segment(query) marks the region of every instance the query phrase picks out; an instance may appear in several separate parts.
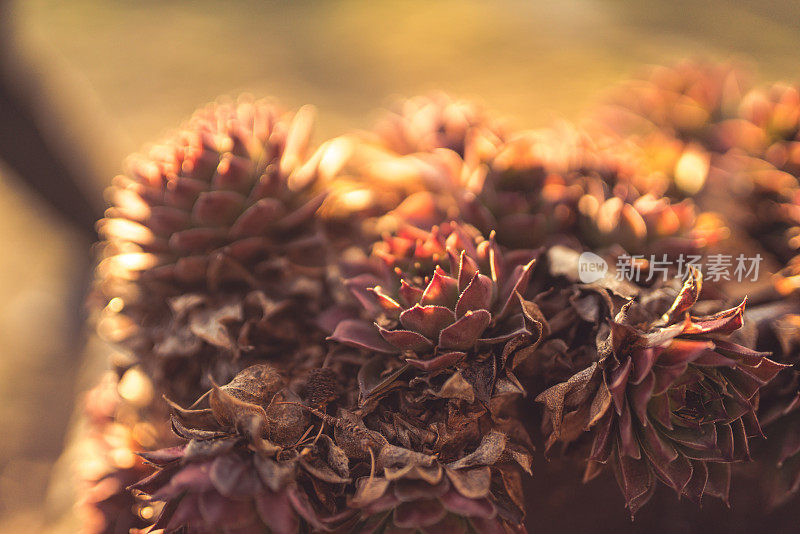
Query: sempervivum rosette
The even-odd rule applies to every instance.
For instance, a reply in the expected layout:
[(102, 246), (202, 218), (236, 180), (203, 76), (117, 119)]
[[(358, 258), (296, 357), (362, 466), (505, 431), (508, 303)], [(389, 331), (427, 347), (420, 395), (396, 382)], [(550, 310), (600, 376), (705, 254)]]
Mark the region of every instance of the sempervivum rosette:
[(735, 65), (685, 61), (670, 67), (655, 67), (644, 77), (625, 83), (614, 91), (608, 105), (600, 110), (599, 116), (603, 118), (608, 126), (616, 129), (621, 136), (636, 134), (644, 136), (657, 130), (687, 142), (699, 142), (711, 150), (719, 143), (717, 124), (735, 117), (743, 95), (749, 86), (748, 73)]
[(763, 89), (753, 89), (744, 96), (738, 111), (738, 120), (733, 122), (727, 129), (741, 133), (732, 137), (730, 144), (745, 151), (749, 154), (764, 159), (776, 168), (797, 176), (800, 171), (800, 91), (794, 86), (777, 83)]
[(396, 353), (405, 361), (419, 369), (434, 371), (455, 366), (466, 360), (493, 358), (502, 354), (501, 367), (514, 368), (518, 350), (524, 352), (537, 329), (534, 306), (523, 299), (535, 254), (526, 251), (504, 254), (491, 237), (487, 240), (471, 227), (455, 223), (447, 223), (428, 232), (408, 229), (374, 246), (372, 261), (366, 261), (362, 272), (346, 282), (366, 308), (369, 320), (351, 319), (340, 322), (331, 337), (335, 341), (383, 353)]
[(584, 133), (568, 126), (550, 131), (515, 132), (504, 139), (492, 138), (477, 133), (470, 138), (464, 156), (447, 149), (409, 155), (398, 159), (417, 162), (417, 174), (428, 176), (429, 189), (412, 195), (384, 218), (384, 227), (390, 229), (405, 222), (428, 227), (453, 217), (469, 222), (486, 234), (495, 231), (499, 244), (519, 248), (561, 243), (577, 246), (600, 247), (619, 244), (632, 253), (655, 253), (706, 249), (724, 237), (726, 231), (719, 218), (710, 213), (699, 213), (689, 198), (676, 203), (661, 195), (663, 191), (656, 171), (636, 149), (618, 140), (602, 146), (595, 143)]
[(473, 179), (469, 181), (471, 195), (475, 200), (469, 208), (462, 208), (466, 218), (481, 228), (488, 227), (497, 228), (499, 242), (528, 246), (559, 241), (596, 248), (619, 244), (632, 253), (700, 250), (712, 245), (724, 235), (724, 229), (711, 214), (698, 212), (690, 199), (675, 203), (662, 196), (663, 189), (658, 183), (658, 173), (640, 151), (621, 141), (596, 142), (584, 132), (564, 127), (554, 132), (521, 134), (503, 145), (485, 167), (486, 173), (483, 180)]
[[(98, 269), (100, 291), (110, 302), (99, 328), (116, 340), (121, 339), (141, 357), (158, 384), (165, 383), (176, 366), (202, 368), (192, 375), (199, 386), (207, 368), (191, 359), (216, 360), (219, 353), (235, 356), (250, 352), (263, 357), (299, 342), (300, 332), (307, 332), (317, 301), (325, 291), (326, 244), (314, 215), (324, 199), (314, 190), (319, 156), (307, 158), (313, 112), (305, 107), (295, 114), (284, 113), (271, 103), (243, 101), (213, 104), (197, 111), (181, 129), (145, 153), (131, 158), (128, 175), (117, 177), (109, 193), (112, 206), (98, 226), (105, 239), (105, 256)], [(182, 392), (179, 381), (168, 387), (180, 397), (193, 398), (199, 391)], [(217, 375), (217, 379), (230, 379), (230, 370)]]
[(308, 414), (295, 395), (286, 386), (285, 379), (272, 367), (262, 364), (245, 369), (226, 386), (213, 388), (207, 396), (209, 408), (185, 410), (173, 404), (173, 430), (188, 442), (183, 445), (140, 454), (158, 469), (154, 474), (131, 487), (156, 502), (164, 501), (163, 509), (153, 528), (167, 532), (204, 533), (291, 533), (325, 529), (324, 520), (340, 511), (342, 488), (349, 482), (348, 461), (343, 451), (325, 434), (308, 437)]
[(592, 438), (585, 477), (590, 480), (606, 464), (613, 470), (631, 513), (635, 513), (651, 496), (659, 479), (678, 493), (698, 502), (706, 493), (727, 500), (730, 480), (730, 463), (749, 460), (748, 437), (760, 434), (756, 413), (759, 392), (784, 366), (767, 358), (767, 354), (754, 351), (726, 339), (743, 325), (743, 305), (709, 316), (694, 317), (688, 312), (699, 299), (702, 277), (694, 271), (669, 310), (659, 319), (647, 318), (634, 302), (625, 305), (612, 323), (609, 338), (599, 349), (599, 361), (566, 381), (547, 390), (537, 398), (546, 406), (551, 433), (547, 444), (576, 440), (588, 431)]
[(475, 135), (487, 136), (497, 139), (503, 138), (505, 134), (504, 126), (477, 102), (463, 99), (455, 99), (444, 93), (437, 93), (427, 96), (418, 96), (398, 103), (394, 112), (390, 113), (375, 126), (375, 131), (381, 144), (394, 152), (403, 155), (419, 152), (430, 152), (441, 148), (450, 149), (463, 157)]
[(479, 104), (473, 101), (455, 99), (443, 93), (427, 96), (420, 96), (399, 102), (395, 111), (389, 112), (372, 130), (335, 138), (322, 146), (325, 186), (331, 193), (324, 207), (325, 212), (336, 218), (346, 218), (354, 215), (381, 216), (391, 209), (403, 221), (429, 227), (445, 221), (440, 212), (451, 208), (461, 189), (459, 183), (441, 169), (439, 159), (456, 164), (461, 159), (477, 164), (491, 157), (506, 136), (506, 128)]

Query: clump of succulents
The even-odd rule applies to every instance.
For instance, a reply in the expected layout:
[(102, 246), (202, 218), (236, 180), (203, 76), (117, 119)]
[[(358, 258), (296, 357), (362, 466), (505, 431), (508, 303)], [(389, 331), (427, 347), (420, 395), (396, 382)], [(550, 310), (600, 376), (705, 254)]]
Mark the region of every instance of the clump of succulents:
[(547, 409), (548, 446), (558, 441), (570, 442), (582, 438), (585, 431), (592, 434), (585, 479), (590, 480), (607, 464), (613, 470), (632, 515), (648, 501), (655, 489), (656, 479), (698, 503), (705, 493), (727, 501), (731, 474), (730, 463), (749, 460), (748, 437), (760, 434), (756, 413), (759, 389), (770, 382), (783, 367), (760, 353), (729, 340), (729, 336), (742, 327), (744, 304), (707, 316), (692, 316), (692, 309), (699, 297), (702, 278), (696, 271), (683, 287), (670, 308), (660, 315), (634, 301), (626, 303), (611, 323), (609, 335), (599, 346), (597, 360), (562, 383), (549, 388), (538, 397)]
[[(687, 63), (624, 86), (589, 126), (517, 132), (476, 103), (438, 95), (407, 100), (373, 129), (310, 145), (311, 112), (284, 113), (275, 104), (245, 100), (213, 104), (197, 112), (180, 130), (131, 161), (128, 175), (116, 179), (109, 193), (110, 208), (99, 227), (104, 239), (96, 292), (100, 332), (126, 350), (127, 358), (116, 362), (118, 374), (141, 373), (154, 394), (122, 428), (134, 429), (142, 419), (158, 430), (158, 439), (138, 443), (139, 461), (106, 469), (96, 481), (112, 480), (115, 490), (88, 503), (107, 520), (95, 532), (148, 526), (170, 533), (419, 532), (521, 532), (539, 529), (525, 481), (536, 474), (536, 447), (556, 466), (583, 463), (585, 480), (614, 475), (631, 515), (643, 508), (661, 484), (697, 503), (709, 495), (728, 501), (731, 485), (749, 477), (775, 507), (794, 498), (800, 486), (798, 360), (797, 241), (796, 91), (780, 87), (747, 94), (743, 76), (729, 67)], [(583, 252), (596, 252), (610, 261), (623, 254), (708, 256), (743, 244), (768, 257), (772, 283), (750, 286), (704, 282), (700, 271), (669, 268), (665, 279), (625, 279), (613, 268), (587, 281), (579, 270)]]

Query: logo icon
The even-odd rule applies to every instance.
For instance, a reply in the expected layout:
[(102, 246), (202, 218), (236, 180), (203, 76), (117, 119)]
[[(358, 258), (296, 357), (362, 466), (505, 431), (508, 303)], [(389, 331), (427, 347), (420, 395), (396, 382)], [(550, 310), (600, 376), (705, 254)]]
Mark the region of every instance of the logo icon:
[(606, 261), (595, 253), (589, 252), (583, 252), (578, 259), (578, 276), (581, 282), (588, 284), (595, 282), (603, 278), (606, 274), (608, 270), (608, 265)]

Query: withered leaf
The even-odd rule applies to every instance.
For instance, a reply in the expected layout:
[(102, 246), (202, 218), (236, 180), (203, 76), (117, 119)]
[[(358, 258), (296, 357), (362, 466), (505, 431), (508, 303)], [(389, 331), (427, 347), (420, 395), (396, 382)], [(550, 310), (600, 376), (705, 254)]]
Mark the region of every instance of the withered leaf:
[(243, 312), (241, 302), (237, 303), (230, 303), (217, 307), (201, 310), (195, 310), (190, 313), (189, 326), (192, 332), (198, 337), (214, 346), (230, 350), (234, 349), (234, 340), (229, 332), (228, 327), (230, 323), (243, 320)]
[(471, 384), (465, 380), (460, 371), (455, 371), (445, 382), (435, 395), (441, 398), (457, 399), (472, 403), (475, 399), (475, 391)]
[(490, 466), (495, 464), (501, 457), (505, 449), (507, 439), (506, 435), (500, 432), (493, 430), (484, 436), (480, 444), (476, 450), (469, 454), (449, 464), (448, 467), (452, 469), (460, 469), (477, 466)]
[(379, 355), (370, 359), (359, 369), (358, 376), (358, 382), (362, 399), (366, 399), (373, 395), (378, 395), (402, 375), (410, 366), (406, 364), (391, 372), (392, 373), (385, 374), (387, 358), (383, 356)]
[(264, 438), (267, 434), (267, 415), (263, 407), (237, 399), (215, 384), (208, 399), (214, 416), (220, 425), (240, 431), (250, 438)]
[(356, 491), (353, 497), (349, 499), (349, 505), (356, 507), (364, 507), (383, 496), (389, 487), (390, 483), (387, 479), (380, 477), (373, 477), (367, 478), (359, 479)]
[(227, 384), (219, 388), (232, 396), (242, 401), (264, 407), (268, 406), (277, 392), (284, 387), (285, 381), (278, 371), (272, 366), (268, 364), (256, 364), (241, 371)]

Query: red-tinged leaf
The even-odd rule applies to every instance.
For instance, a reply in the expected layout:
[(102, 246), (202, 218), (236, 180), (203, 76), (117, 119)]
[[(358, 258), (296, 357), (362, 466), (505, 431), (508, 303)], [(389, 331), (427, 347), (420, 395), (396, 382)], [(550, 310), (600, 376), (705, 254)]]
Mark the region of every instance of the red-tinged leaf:
[(692, 464), (693, 469), (691, 478), (684, 489), (684, 494), (690, 500), (696, 504), (700, 504), (704, 493), (705, 493), (708, 480), (708, 475), (707, 462), (693, 461)]
[(315, 323), (320, 329), (327, 333), (332, 334), (335, 330), (337, 325), (346, 320), (354, 319), (358, 316), (358, 312), (356, 308), (352, 306), (334, 306), (321, 312), (316, 318)]
[(225, 455), (215, 458), (211, 464), (208, 475), (216, 489), (223, 495), (230, 497), (235, 493), (240, 480), (245, 474), (246, 465), (237, 457), (233, 455)]
[(297, 209), (291, 212), (278, 222), (278, 227), (283, 231), (288, 231), (311, 220), (322, 205), (327, 196), (328, 192), (322, 192), (317, 195), (301, 206)]
[(491, 306), (494, 287), (492, 280), (478, 272), (461, 294), (455, 308), (456, 316), (459, 318), (463, 317), (468, 311), (489, 310)]
[(155, 206), (150, 209), (150, 214), (147, 220), (147, 225), (156, 235), (166, 237), (176, 232), (186, 229), (190, 226), (190, 221), (189, 214), (182, 210), (169, 206)]
[(660, 394), (653, 397), (648, 405), (648, 413), (650, 417), (659, 423), (666, 429), (672, 429), (671, 416), (669, 401), (666, 395)]
[(421, 334), (408, 330), (388, 330), (380, 326), (376, 325), (381, 336), (390, 344), (401, 351), (410, 351), (424, 353), (434, 349), (434, 343)]
[[(430, 527), (424, 527), (420, 529), (420, 534), (440, 534), (444, 533), (451, 534), (466, 534), (468, 533), (466, 520), (454, 514), (448, 514), (442, 521)], [(486, 530), (478, 529), (474, 531), (490, 534), (492, 534)], [(506, 534), (502, 532), (499, 534)]]
[(626, 395), (628, 377), (631, 370), (631, 359), (626, 359), (624, 363), (615, 369), (612, 373), (607, 385), (612, 397), (617, 413), (621, 414), (625, 400), (625, 393)]
[[(391, 483), (386, 479), (381, 477), (365, 477), (358, 480), (355, 493), (348, 501), (349, 505), (360, 508), (380, 499), (386, 495)], [(388, 495), (389, 498), (387, 510), (394, 506), (399, 501), (391, 491)]]
[(680, 364), (668, 367), (657, 365), (653, 366), (653, 371), (656, 381), (653, 390), (653, 396), (657, 396), (661, 395), (667, 391), (679, 377), (685, 373), (687, 368), (687, 364)]
[[(679, 454), (675, 447), (667, 440), (663, 439), (661, 435), (654, 425), (650, 424), (643, 428), (643, 433), (642, 448), (655, 466), (665, 467), (676, 460)], [(684, 485), (688, 477), (683, 481)]]
[(251, 500), (238, 500), (228, 499), (212, 492), (207, 492), (200, 495), (199, 501), (199, 510), (204, 521), (209, 524), (215, 525), (219, 525), (223, 524), (231, 528), (236, 528), (248, 525), (256, 520), (257, 516), (254, 504)]
[(282, 492), (274, 493), (268, 490), (256, 496), (255, 501), (255, 506), (260, 518), (270, 529), (270, 531), (276, 534), (293, 534), (298, 531), (300, 527), (298, 516), (294, 513), (286, 492)]
[(185, 466), (173, 476), (167, 486), (153, 495), (154, 498), (159, 499), (178, 495), (183, 492), (188, 491), (198, 493), (212, 489), (213, 485), (209, 477), (209, 465), (206, 461), (202, 463), (192, 463)]
[(319, 519), (319, 515), (314, 509), (311, 503), (305, 493), (302, 493), (293, 488), (288, 488), (287, 490), (288, 496), (293, 508), (299, 516), (303, 518), (314, 530), (325, 530)]
[(399, 292), (400, 302), (405, 308), (409, 308), (420, 302), (423, 296), (424, 291), (409, 284), (405, 280), (401, 280)]
[(688, 458), (693, 458), (693, 451), (715, 451), (718, 449), (717, 442), (717, 432), (715, 424), (703, 424), (698, 428), (690, 428), (677, 426), (671, 430), (665, 430), (664, 432), (669, 438), (678, 443), (685, 446), (684, 452)]
[(731, 426), (728, 424), (717, 424), (717, 444), (720, 452), (720, 456), (724, 461), (731, 462), (735, 460), (734, 453), (734, 435)]
[(132, 491), (138, 491), (150, 495), (154, 495), (159, 489), (168, 485), (171, 479), (182, 466), (176, 463), (158, 470), (145, 478), (128, 487), (127, 490)]
[(726, 340), (715, 339), (714, 342), (716, 351), (724, 355), (737, 360), (743, 360), (746, 365), (758, 365), (762, 359), (767, 358), (772, 354), (768, 352), (759, 352)]
[(692, 363), (695, 365), (705, 367), (733, 367), (736, 365), (736, 361), (726, 357), (713, 350), (705, 350)]
[(394, 511), (394, 516), (393, 520), (394, 524), (401, 528), (415, 529), (434, 525), (443, 519), (447, 512), (438, 500), (424, 500), (411, 503), (401, 503)]
[(739, 329), (743, 326), (743, 315), (746, 302), (746, 298), (740, 305), (734, 308), (720, 312), (711, 316), (698, 318), (692, 317), (691, 322), (683, 333), (686, 335), (692, 335), (713, 333), (718, 334), (729, 334)]
[[(731, 427), (734, 437), (734, 450), (736, 453), (736, 461), (746, 462), (751, 460), (749, 446), (749, 442), (743, 419), (740, 419), (731, 423)], [(755, 419), (754, 414), (753, 417)]]
[(652, 397), (653, 388), (655, 384), (655, 377), (652, 373), (648, 373), (645, 379), (637, 384), (631, 384), (629, 387), (629, 399), (632, 410), (638, 418), (640, 424), (644, 426), (649, 426), (647, 413), (649, 401)]
[(462, 517), (466, 517), (490, 519), (496, 515), (496, 510), (493, 504), (487, 498), (477, 499), (470, 499), (463, 496), (452, 490), (439, 499), (448, 511)]
[(360, 320), (352, 319), (348, 319), (339, 323), (333, 333), (327, 339), (358, 348), (386, 353), (392, 353), (399, 352), (397, 348), (386, 341), (374, 325)]
[(400, 322), (406, 329), (421, 333), (429, 339), (438, 339), (441, 331), (455, 322), (455, 317), (452, 310), (439, 306), (425, 306), (415, 305), (415, 306), (402, 312), (399, 317)]
[(445, 349), (465, 350), (472, 348), (491, 322), (491, 314), (485, 310), (469, 311), (464, 316), (454, 323), (441, 331), (439, 338), (439, 346)]
[(628, 404), (625, 403), (618, 419), (619, 455), (633, 458), (637, 460), (641, 458), (641, 451), (639, 447), (638, 442), (634, 433), (632, 415)]
[(431, 485), (426, 482), (406, 478), (402, 478), (395, 481), (392, 488), (395, 497), (402, 503), (423, 500), (435, 499), (443, 495), (449, 491), (450, 486), (447, 480), (443, 480), (441, 484)]
[(230, 230), (230, 235), (234, 239), (264, 235), (273, 224), (283, 215), (284, 211), (282, 203), (276, 199), (272, 198), (265, 198), (258, 201), (243, 212), (236, 220)]
[(211, 181), (212, 188), (218, 190), (226, 190), (235, 191), (243, 194), (247, 193), (256, 177), (253, 171), (254, 163), (248, 159), (231, 155), (224, 158), (220, 162)]
[(713, 350), (714, 344), (709, 341), (695, 341), (680, 339), (675, 339), (669, 346), (658, 355), (657, 360), (657, 365), (664, 367), (668, 367), (684, 365), (691, 363), (705, 352)]
[(507, 534), (508, 531), (502, 521), (496, 518), (487, 519), (480, 517), (474, 517), (469, 519), (470, 528), (470, 532), (479, 532), (482, 534)]
[(180, 177), (170, 180), (164, 194), (165, 205), (174, 206), (180, 209), (186, 210), (190, 210), (201, 193), (208, 190), (208, 183), (203, 181), (185, 177)]
[(689, 277), (684, 284), (676, 299), (669, 310), (662, 316), (662, 322), (666, 324), (670, 324), (674, 323), (683, 317), (688, 310), (697, 302), (702, 289), (702, 275), (700, 271), (690, 266)]
[(706, 494), (719, 498), (728, 505), (729, 501), (729, 495), (731, 476), (731, 468), (730, 464), (712, 462), (707, 464), (708, 474), (708, 478), (705, 490)]
[(227, 231), (223, 228), (193, 228), (178, 232), (172, 235), (169, 240), (169, 245), (170, 249), (177, 253), (183, 254), (200, 253), (207, 253), (219, 247), (225, 243), (227, 236)]
[(197, 225), (214, 227), (221, 226), (226, 226), (232, 224), (244, 208), (245, 199), (241, 194), (231, 191), (220, 190), (205, 192), (200, 194), (192, 209), (192, 219)]
[(377, 286), (368, 290), (373, 293), (378, 304), (388, 316), (393, 319), (397, 319), (404, 308), (400, 305), (397, 301), (385, 294), (380, 286)]
[(736, 368), (754, 379), (761, 385), (765, 385), (775, 378), (776, 375), (784, 369), (791, 367), (791, 365), (785, 364), (780, 364), (764, 357), (755, 367), (747, 365), (741, 365)]
[(419, 302), (423, 305), (435, 305), (453, 309), (458, 298), (458, 284), (456, 280), (448, 276), (441, 268), (437, 267), (431, 280), (425, 290)]
[(649, 375), (656, 358), (656, 351), (652, 348), (644, 348), (644, 349), (632, 351), (631, 360), (633, 365), (633, 369), (629, 379), (632, 384), (639, 384)]
[(619, 458), (617, 469), (618, 477), (618, 481), (631, 514), (635, 514), (644, 503), (640, 500), (649, 494), (654, 484), (652, 472), (649, 469), (645, 460), (638, 460), (625, 456)]
[(459, 292), (463, 291), (472, 280), (479, 270), (478, 266), (473, 258), (466, 254), (466, 251), (462, 251), (460, 254), (458, 266), (458, 286)]
[(375, 309), (377, 305), (375, 294), (375, 290), (380, 290), (378, 278), (373, 273), (362, 273), (349, 279), (344, 282), (345, 287), (349, 290), (363, 308), (370, 311)]
[(451, 367), (457, 364), (466, 357), (466, 353), (462, 352), (447, 352), (428, 359), (408, 358), (406, 359), (407, 363), (415, 367), (424, 371), (431, 372)]
[(533, 259), (525, 265), (518, 265), (513, 272), (499, 297), (499, 301), (503, 303), (502, 307), (498, 313), (498, 317), (503, 317), (507, 313), (509, 308), (514, 305), (515, 300), (520, 297), (516, 295), (523, 295), (526, 293), (535, 259)]
[(174, 532), (186, 527), (190, 527), (200, 522), (198, 519), (199, 505), (199, 495), (191, 493), (179, 500), (177, 505), (174, 509), (168, 522), (165, 527), (165, 532)]

